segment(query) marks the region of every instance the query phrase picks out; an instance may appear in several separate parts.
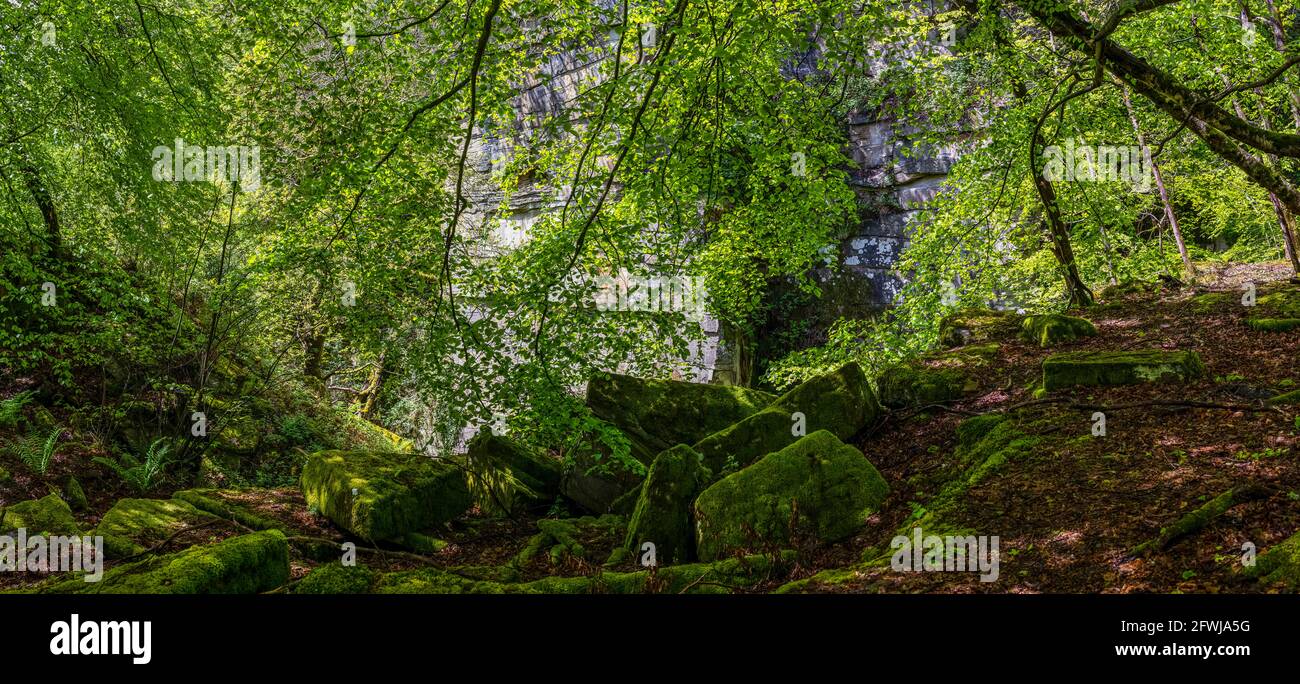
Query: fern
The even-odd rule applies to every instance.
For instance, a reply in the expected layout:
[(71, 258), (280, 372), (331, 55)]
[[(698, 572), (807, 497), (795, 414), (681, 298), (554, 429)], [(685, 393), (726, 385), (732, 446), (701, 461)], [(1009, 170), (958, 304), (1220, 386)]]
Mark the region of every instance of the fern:
[(22, 417), (21, 413), (23, 409), (30, 401), (34, 393), (31, 391), (26, 391), (15, 395), (7, 399), (0, 400), (0, 427), (17, 427), (18, 421)]
[(107, 467), (117, 474), (121, 479), (140, 493), (145, 493), (154, 487), (161, 478), (167, 464), (170, 447), (162, 437), (150, 445), (143, 461), (129, 454), (124, 454), (117, 460), (96, 456), (93, 461)]
[(24, 463), (34, 472), (39, 475), (44, 475), (47, 471), (55, 453), (57, 441), (62, 432), (62, 427), (56, 426), (46, 435), (42, 435), (39, 431), (31, 431), (26, 437), (13, 443), (11, 448)]

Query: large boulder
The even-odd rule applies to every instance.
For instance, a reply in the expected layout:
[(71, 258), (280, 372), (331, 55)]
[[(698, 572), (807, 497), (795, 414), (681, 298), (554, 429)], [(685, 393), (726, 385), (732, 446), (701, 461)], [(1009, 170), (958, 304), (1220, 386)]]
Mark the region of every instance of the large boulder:
[(1150, 382), (1185, 382), (1204, 374), (1204, 366), (1198, 355), (1191, 351), (1142, 350), (1113, 352), (1091, 351), (1053, 354), (1043, 360), (1043, 386), (1046, 391), (1077, 385), (1103, 386), (1136, 384)]
[(107, 570), (99, 582), (87, 582), (81, 576), (60, 580), (38, 588), (36, 593), (115, 594), (248, 594), (264, 592), (285, 585), (289, 579), (288, 545), (285, 536), (276, 529), (229, 538), (215, 544), (194, 546), (178, 553), (151, 557)]
[(344, 529), (368, 541), (400, 540), (410, 533), (452, 520), (467, 510), (472, 503), (464, 472), (454, 466), (417, 454), (346, 451), (324, 451), (313, 454), (304, 466), (301, 481), (307, 504)]
[[(560, 462), (543, 454), (538, 453), (503, 436), (494, 434), (489, 430), (482, 430), (468, 443), (467, 460), (475, 476), (484, 478), (486, 486), (491, 487), (497, 500), (492, 503), (507, 508), (548, 506), (559, 493), (562, 473)], [(502, 475), (506, 475), (526, 487), (534, 496), (522, 497), (508, 487), (499, 487), (496, 478)]]
[[(743, 467), (768, 454), (784, 448), (806, 434), (825, 429), (841, 440), (847, 439), (873, 422), (881, 410), (875, 395), (860, 367), (855, 363), (849, 363), (833, 372), (808, 380), (787, 392), (766, 408), (699, 441), (692, 447), (703, 456), (703, 464), (716, 474)], [(800, 417), (795, 414), (802, 414), (803, 430), (797, 435), (795, 428)]]
[(694, 535), (691, 503), (711, 479), (711, 472), (703, 466), (701, 456), (687, 445), (679, 445), (658, 454), (640, 491), (640, 495), (630, 520), (624, 547), (632, 556), (638, 556), (644, 542), (654, 543), (657, 563), (661, 565), (686, 562), (694, 559)]
[(1082, 318), (1058, 314), (1031, 315), (1024, 319), (1021, 326), (1021, 337), (1044, 348), (1077, 340), (1083, 338), (1097, 335), (1097, 330), (1094, 324)]
[(659, 452), (680, 444), (692, 444), (763, 409), (777, 399), (774, 395), (742, 387), (639, 378), (617, 374), (592, 377), (587, 387), (586, 404), (596, 416), (620, 429), (631, 440), (634, 457), (648, 465)]
[(786, 547), (794, 538), (809, 536), (823, 542), (842, 540), (857, 531), (886, 498), (889, 488), (882, 476), (859, 450), (842, 442), (830, 431), (822, 430), (805, 437), (784, 449), (766, 456), (754, 464), (717, 482), (700, 494), (695, 503), (697, 554), (701, 560), (710, 561), (748, 549), (761, 550)]
[(1020, 324), (1020, 316), (1014, 312), (975, 308), (966, 308), (958, 311), (946, 317), (940, 322), (939, 343), (943, 348), (953, 348), (975, 343), (1005, 340), (1015, 335)]
[(106, 555), (111, 558), (120, 558), (140, 553), (166, 540), (174, 534), (187, 528), (214, 523), (220, 519), (216, 516), (198, 509), (189, 503), (179, 500), (147, 499), (123, 499), (118, 501), (105, 514), (92, 534), (104, 537), (104, 547)]
[(42, 498), (21, 502), (0, 509), (0, 531), (25, 529), (27, 535), (54, 535), (58, 536), (79, 535), (80, 531), (70, 507), (54, 492)]
[(881, 405), (896, 409), (913, 406), (921, 406), (961, 399), (969, 386), (967, 375), (957, 368), (934, 368), (910, 364), (904, 364), (891, 367), (882, 373), (877, 382)]

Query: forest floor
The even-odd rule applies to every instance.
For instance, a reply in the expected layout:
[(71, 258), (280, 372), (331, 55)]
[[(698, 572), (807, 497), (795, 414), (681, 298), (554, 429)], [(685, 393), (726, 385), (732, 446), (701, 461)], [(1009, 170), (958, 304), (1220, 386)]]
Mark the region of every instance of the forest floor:
[[(874, 592), (1189, 592), (1206, 593), (1260, 591), (1260, 585), (1241, 578), (1243, 544), (1263, 551), (1300, 529), (1300, 406), (1267, 406), (1263, 399), (1300, 388), (1300, 332), (1256, 332), (1243, 323), (1254, 311), (1239, 302), (1244, 285), (1255, 282), (1260, 297), (1281, 289), (1296, 290), (1285, 264), (1206, 266), (1199, 286), (1155, 285), (1099, 301), (1089, 309), (1070, 313), (1090, 319), (1099, 334), (1046, 349), (1014, 336), (999, 340), (995, 354), (968, 369), (978, 388), (949, 403), (887, 412), (854, 441), (890, 485), (889, 497), (854, 538), (835, 544), (801, 549), (790, 571), (741, 591)], [(975, 572), (895, 572), (887, 561), (892, 538), (909, 532), (935, 496), (932, 475), (954, 466), (957, 425), (972, 415), (1004, 413), (1037, 441), (1027, 452), (969, 488), (943, 512), (942, 527), (999, 537), (1000, 580), (984, 583)], [(1197, 351), (1207, 368), (1203, 377), (1186, 383), (1070, 388), (1035, 397), (1046, 355), (1069, 351), (1124, 351), (1143, 349)], [(430, 567), (452, 570), (506, 566), (537, 537), (537, 516), (501, 520), (471, 512), (437, 535), (447, 544), (438, 552), (419, 554), (394, 548), (361, 550), (365, 565), (381, 572)], [(93, 454), (71, 449), (59, 454), (46, 478), (36, 478), (14, 467), (0, 505), (46, 495), (52, 483), (76, 473), (91, 494), (87, 508), (76, 516), (83, 529), (92, 529), (117, 498), (130, 495), (112, 487), (86, 463)], [(241, 489), (239, 505), (279, 524), (292, 539), (324, 541), (335, 549), (348, 538), (322, 517), (309, 512), (299, 487), (289, 486)], [(515, 581), (598, 574), (609, 551), (622, 543), (621, 530), (596, 526), (582, 528), (587, 555), (538, 556), (515, 570)], [(1135, 547), (1156, 537), (1164, 527), (1222, 493), (1245, 483), (1264, 486), (1265, 495), (1232, 507), (1205, 527), (1154, 553), (1137, 553)], [(180, 534), (156, 551), (171, 551), (248, 532), (241, 524), (224, 522)], [(40, 575), (0, 572), (0, 590), (30, 586)], [(294, 549), (290, 577), (300, 579), (320, 563)], [(1106, 413), (1106, 435), (1093, 436), (1093, 413)], [(632, 561), (602, 570), (639, 571)], [(148, 496), (162, 498), (183, 487), (169, 486)], [(1170, 406), (1193, 401), (1213, 407)]]

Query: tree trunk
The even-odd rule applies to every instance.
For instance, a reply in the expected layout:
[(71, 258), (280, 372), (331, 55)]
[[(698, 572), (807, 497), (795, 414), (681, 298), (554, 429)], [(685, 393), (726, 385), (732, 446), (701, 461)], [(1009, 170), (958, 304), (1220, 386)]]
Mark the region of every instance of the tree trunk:
[(1127, 85), (1123, 85), (1122, 90), (1124, 103), (1142, 155), (1150, 161), (1154, 178), (1166, 217), (1170, 224), (1183, 265), (1185, 275), (1192, 279), (1196, 278), (1197, 272), (1190, 258), (1174, 211), (1169, 199), (1167, 190), (1159, 164), (1151, 155), (1150, 149), (1141, 130), (1131, 103), (1130, 91)]

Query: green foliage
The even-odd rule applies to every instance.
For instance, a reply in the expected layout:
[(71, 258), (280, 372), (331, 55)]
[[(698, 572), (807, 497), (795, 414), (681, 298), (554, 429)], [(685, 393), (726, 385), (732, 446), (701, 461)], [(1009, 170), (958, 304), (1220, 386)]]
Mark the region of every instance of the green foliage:
[(25, 406), (30, 402), (34, 392), (29, 390), (0, 401), (0, 428), (16, 428), (22, 417), (22, 412)]
[(43, 475), (47, 472), (56, 450), (57, 442), (63, 431), (62, 427), (57, 425), (47, 431), (36, 429), (31, 430), (26, 436), (10, 443), (9, 448), (31, 471), (39, 475)]
[(166, 438), (161, 438), (154, 441), (149, 447), (143, 460), (124, 452), (119, 459), (111, 459), (103, 457), (95, 457), (93, 461), (108, 468), (139, 493), (146, 493), (159, 483), (168, 464), (171, 447)]

